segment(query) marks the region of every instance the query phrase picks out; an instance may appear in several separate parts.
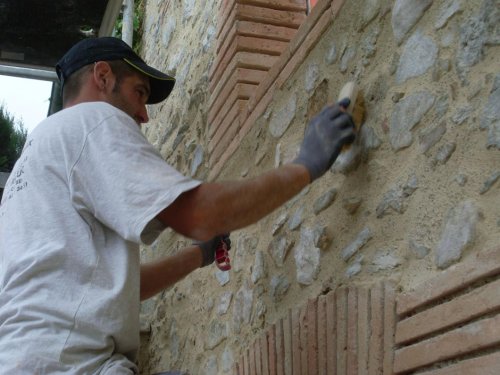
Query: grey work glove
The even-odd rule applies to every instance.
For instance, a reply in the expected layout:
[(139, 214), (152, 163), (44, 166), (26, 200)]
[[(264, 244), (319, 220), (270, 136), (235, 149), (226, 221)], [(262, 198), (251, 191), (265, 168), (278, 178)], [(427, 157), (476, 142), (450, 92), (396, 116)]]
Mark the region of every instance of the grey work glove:
[(220, 245), (223, 240), (226, 244), (228, 251), (231, 247), (231, 241), (228, 234), (223, 234), (225, 235), (220, 235), (215, 237), (208, 241), (202, 242), (194, 242), (194, 244), (200, 247), (202, 252), (203, 259), (203, 263), (201, 267), (207, 266), (213, 263), (215, 259), (215, 253), (217, 249)]
[[(301, 145), (298, 157), (292, 162), (305, 166), (309, 172), (311, 177), (311, 182), (320, 177), (329, 169), (339, 155), (343, 145), (352, 143), (355, 137), (354, 130), (354, 124), (350, 115), (342, 111), (339, 103), (332, 106), (327, 106), (317, 115), (311, 120), (305, 132), (304, 138)], [(349, 99), (343, 99), (340, 103), (346, 109), (350, 103)]]

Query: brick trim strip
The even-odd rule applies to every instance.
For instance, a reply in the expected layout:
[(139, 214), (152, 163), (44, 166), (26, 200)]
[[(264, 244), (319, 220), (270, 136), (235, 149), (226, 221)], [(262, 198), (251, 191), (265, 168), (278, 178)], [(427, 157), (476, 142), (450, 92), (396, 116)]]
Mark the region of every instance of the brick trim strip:
[(492, 354), (482, 356), (460, 362), (441, 369), (437, 369), (423, 372), (418, 375), (455, 375), (459, 374), (468, 375), (473, 375), (500, 374), (500, 351)]
[(421, 367), (457, 357), (476, 351), (488, 348), (492, 346), (500, 344), (500, 315), (496, 315), (495, 317), (484, 319), (464, 326), (436, 337), (396, 351), (394, 366), (395, 373), (404, 373)]
[(500, 274), (500, 247), (487, 251), (481, 252), (472, 257), (464, 263), (453, 266), (440, 273), (437, 277), (411, 291), (399, 295), (397, 299), (397, 314), (401, 317), (415, 310), (453, 293), (466, 288), (479, 280), (487, 278), (491, 276)]
[(400, 322), (396, 334), (396, 344), (405, 344), (440, 330), (446, 329), (455, 325), (461, 324), (500, 309), (500, 280), (498, 280), (476, 289), (464, 295), (424, 311)]
[(271, 100), (275, 89), (281, 87), (287, 80), (298, 68), (310, 52), (319, 41), (321, 37), (338, 13), (344, 3), (344, 0), (319, 0), (306, 20), (299, 28), (296, 34), (288, 46), (270, 69), (266, 78), (261, 82), (249, 103), (249, 113), (236, 137), (226, 146), (222, 145), (224, 152), (219, 156), (210, 155), (210, 162), (212, 165), (210, 170), (209, 179), (215, 179), (220, 173), (223, 167), (229, 158), (235, 151), (256, 120), (263, 114)]

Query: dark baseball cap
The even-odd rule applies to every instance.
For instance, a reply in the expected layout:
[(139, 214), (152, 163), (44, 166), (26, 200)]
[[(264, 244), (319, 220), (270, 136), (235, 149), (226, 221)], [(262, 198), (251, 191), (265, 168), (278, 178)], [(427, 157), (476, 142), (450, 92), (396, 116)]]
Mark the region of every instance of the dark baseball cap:
[(171, 92), (175, 83), (175, 78), (159, 71), (149, 66), (122, 40), (114, 37), (101, 37), (84, 39), (73, 46), (59, 61), (56, 66), (56, 71), (61, 83), (61, 87), (64, 87), (65, 80), (80, 68), (98, 61), (105, 61), (122, 60), (139, 72), (149, 77), (150, 85), (150, 95), (146, 104), (155, 104), (164, 100)]

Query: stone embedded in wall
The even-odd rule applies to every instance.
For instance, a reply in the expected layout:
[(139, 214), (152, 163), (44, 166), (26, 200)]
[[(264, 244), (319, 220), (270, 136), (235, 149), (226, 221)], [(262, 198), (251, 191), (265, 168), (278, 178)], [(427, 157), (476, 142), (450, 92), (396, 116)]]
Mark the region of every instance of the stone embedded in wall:
[(394, 75), (396, 72), (400, 59), (400, 55), (396, 52), (395, 51), (392, 57), (391, 62), (388, 68), (388, 71), (390, 75)]
[(351, 198), (347, 198), (343, 199), (342, 204), (343, 208), (351, 215), (353, 215), (356, 213), (362, 202), (362, 199), (358, 197), (349, 197)]
[(356, 56), (356, 48), (353, 46), (348, 46), (344, 51), (340, 60), (340, 72), (345, 73), (348, 69), (350, 61)]
[(221, 357), (222, 361), (222, 368), (223, 372), (229, 373), (234, 363), (234, 354), (230, 347), (228, 346), (227, 345), (223, 352)]
[(205, 302), (206, 302), (205, 307), (205, 311), (209, 313), (211, 312), (215, 305), (215, 301), (214, 298), (210, 297), (208, 297)]
[(465, 185), (467, 181), (467, 176), (463, 174), (459, 173), (461, 174), (457, 174), (454, 179), (457, 183), (458, 185), (462, 187), (465, 186)]
[(248, 282), (244, 282), (236, 294), (234, 298), (233, 307), (233, 327), (235, 332), (238, 333), (241, 331), (241, 325), (250, 323), (251, 316), (253, 304), (253, 291), (248, 284)]
[(325, 62), (329, 65), (330, 65), (336, 62), (337, 58), (337, 48), (335, 44), (333, 43), (332, 43), (325, 56)]
[(362, 64), (366, 67), (369, 63), (369, 59), (375, 55), (376, 49), (377, 40), (380, 33), (379, 27), (377, 26), (363, 39), (361, 43), (362, 59)]
[(213, 25), (209, 25), (207, 28), (206, 32), (204, 33), (204, 37), (202, 41), (202, 49), (204, 53), (208, 52), (215, 38), (216, 33), (216, 29)]
[(233, 294), (231, 291), (226, 291), (221, 294), (219, 298), (219, 302), (217, 308), (217, 313), (218, 315), (222, 315), (226, 314), (229, 308), (230, 304), (232, 300)]
[(286, 212), (281, 213), (280, 215), (273, 224), (271, 232), (273, 236), (281, 229), (287, 220), (288, 218), (288, 212), (284, 211)]
[(401, 214), (405, 212), (407, 208), (407, 200), (414, 192), (418, 186), (418, 181), (415, 175), (411, 175), (405, 184), (398, 184), (385, 193), (382, 200), (379, 204), (376, 209), (376, 214), (377, 218), (381, 218), (392, 211), (394, 211)]
[(252, 269), (251, 279), (254, 284), (255, 284), (262, 278), (267, 276), (267, 272), (264, 255), (262, 251), (257, 251), (255, 255), (255, 259), (254, 262)]
[(296, 94), (292, 94), (289, 100), (283, 108), (273, 114), (270, 120), (269, 129), (271, 135), (275, 138), (281, 138), (292, 122), (296, 115), (297, 107), (297, 99)]
[(293, 231), (299, 228), (302, 223), (304, 219), (303, 216), (304, 212), (304, 208), (303, 206), (298, 208), (290, 218), (288, 222), (288, 226), (289, 230)]
[(305, 81), (304, 87), (305, 87), (306, 92), (310, 93), (311, 92), (315, 89), (317, 81), (318, 81), (320, 72), (319, 67), (319, 65), (315, 63), (310, 63), (312, 64), (309, 64), (306, 70), (304, 79)]
[(352, 265), (351, 265), (347, 268), (345, 273), (348, 278), (354, 277), (360, 273), (362, 269), (362, 261), (363, 257), (358, 257)]
[(360, 138), (360, 142), (362, 146), (364, 154), (368, 150), (376, 149), (379, 148), (382, 142), (378, 136), (373, 128), (365, 123), (361, 128), (359, 136)]
[(289, 209), (296, 204), (295, 203), (301, 200), (309, 193), (311, 185), (307, 185), (301, 192), (285, 204), (285, 208), (288, 209)]
[(233, 245), (231, 252), (232, 264), (232, 271), (236, 272), (236, 273), (241, 271), (244, 264), (244, 260), (245, 256), (250, 255), (254, 255), (256, 249), (259, 242), (259, 237), (252, 235), (244, 235), (239, 237), (237, 241), (236, 246)]
[(217, 359), (216, 355), (210, 355), (204, 364), (203, 369), (203, 373), (207, 375), (216, 375), (218, 374), (218, 370)]
[(331, 205), (335, 199), (335, 198), (337, 194), (337, 189), (333, 188), (332, 188), (325, 193), (317, 199), (316, 200), (313, 205), (313, 211), (316, 215)]
[(182, 20), (184, 25), (193, 15), (195, 10), (195, 8), (196, 0), (184, 0), (182, 1), (183, 5), (183, 16)]
[(280, 166), (281, 162), (281, 143), (279, 143), (276, 145), (275, 154), (275, 158), (274, 167), (277, 168)]
[(440, 40), (440, 46), (445, 48), (450, 47), (455, 43), (455, 40), (458, 33), (454, 33), (456, 32), (450, 30), (450, 31), (445, 32), (441, 37)]
[(446, 123), (443, 121), (438, 125), (430, 129), (425, 129), (420, 133), (419, 138), (419, 148), (422, 153), (425, 154), (441, 139), (446, 132)]
[(179, 358), (180, 352), (182, 350), (178, 332), (177, 323), (175, 319), (172, 319), (171, 323), (168, 329), (167, 340), (167, 349), (170, 355), (171, 362), (176, 362)]
[(181, 95), (185, 97), (188, 95), (185, 89), (185, 87), (184, 83), (190, 71), (193, 59), (191, 55), (186, 63), (186, 61), (182, 61), (182, 67), (181, 71), (177, 70), (176, 79), (176, 85), (180, 87), (181, 91)]
[(481, 129), (485, 129), (488, 131), (487, 146), (488, 148), (493, 147), (500, 149), (500, 77), (500, 73), (495, 76), (495, 78), (492, 89), (489, 96), (488, 101), (483, 110), (481, 119), (480, 124)]
[(351, 172), (357, 169), (362, 161), (366, 161), (369, 155), (369, 151), (373, 149), (377, 149), (382, 143), (373, 128), (366, 123), (365, 122), (360, 129), (359, 133), (354, 142), (347, 151), (342, 151), (332, 166), (331, 171), (334, 173), (341, 173), (346, 175)]
[(203, 158), (204, 152), (203, 148), (201, 145), (197, 145), (195, 151), (194, 150), (194, 155), (191, 166), (191, 176), (195, 176), (196, 172), (197, 174), (198, 169), (203, 162)]
[(456, 14), (463, 10), (463, 0), (447, 0), (441, 7), (436, 20), (434, 26), (436, 30), (443, 28), (448, 22), (451, 17)]
[(360, 137), (357, 137), (347, 150), (342, 151), (337, 158), (331, 168), (332, 173), (340, 173), (346, 175), (351, 172), (358, 168), (362, 159), (363, 152), (363, 148), (361, 144)]
[(221, 286), (223, 286), (230, 282), (230, 273), (226, 271), (224, 271), (217, 269), (217, 271), (215, 271), (215, 274), (216, 278)]
[(181, 66), (181, 62), (184, 60), (185, 50), (181, 49), (179, 52), (175, 53), (171, 59), (170, 60), (168, 65), (167, 66), (167, 71), (173, 75), (175, 76), (177, 71), (178, 67)]
[(410, 239), (409, 242), (409, 248), (412, 254), (418, 259), (422, 259), (426, 257), (430, 251), (430, 248), (420, 243), (416, 240), (414, 239)]
[(500, 13), (497, 0), (484, 0), (480, 8), (477, 13), (466, 18), (460, 28), (460, 37), (458, 51), (456, 57), (456, 68), (459, 76), (464, 84), (468, 81), (466, 78), (470, 68), (479, 62), (483, 55), (485, 44), (500, 44), (500, 32), (498, 28), (500, 17)]
[(447, 162), (456, 149), (456, 143), (454, 142), (449, 142), (439, 147), (436, 154), (431, 162), (432, 165), (435, 166), (439, 164), (443, 165)]
[(411, 145), (413, 141), (413, 137), (411, 131), (414, 126), (418, 124), (426, 113), (430, 110), (434, 103), (435, 98), (429, 91), (421, 91), (406, 97), (395, 105), (390, 124), (389, 135), (391, 144), (394, 150), (398, 150), (407, 147)]
[(294, 256), (296, 264), (296, 275), (298, 283), (304, 285), (311, 285), (316, 278), (320, 270), (320, 256), (321, 249), (318, 247), (321, 240), (325, 235), (326, 228), (318, 226), (313, 229), (309, 228), (302, 228), (300, 234), (300, 239), (298, 244), (295, 248)]
[(465, 106), (458, 109), (457, 110), (451, 118), (451, 121), (456, 125), (460, 125), (462, 124), (469, 118), (472, 113), (474, 109), (470, 104), (465, 105)]
[(400, 44), (409, 30), (413, 27), (431, 5), (433, 0), (421, 0), (417, 1), (413, 0), (396, 0), (392, 12), (392, 16), (391, 20), (393, 32), (397, 43)]
[(174, 140), (172, 147), (173, 150), (177, 149), (177, 148), (182, 141), (183, 141), (187, 134), (189, 130), (189, 126), (187, 125), (182, 125), (178, 130), (176, 138)]
[(281, 165), (286, 164), (291, 162), (298, 156), (300, 149), (301, 142), (295, 143), (290, 143), (286, 142), (282, 147), (282, 143), (278, 143), (276, 147), (275, 158), (275, 169)]
[(271, 298), (275, 303), (281, 301), (284, 296), (287, 292), (290, 286), (290, 282), (288, 280), (287, 276), (283, 274), (279, 274), (281, 275), (276, 275), (271, 278), (269, 292)]
[(294, 243), (293, 239), (289, 238), (289, 236), (285, 235), (280, 235), (275, 238), (270, 242), (268, 250), (272, 257), (275, 263), (278, 267), (282, 267), (284, 265), (284, 261), (289, 251)]
[(468, 200), (462, 202), (448, 212), (441, 238), (437, 246), (435, 256), (436, 266), (441, 269), (447, 268), (452, 264), (460, 259), (464, 250), (473, 242), (479, 217), (479, 210), (472, 201)]
[(366, 0), (363, 7), (362, 12), (363, 12), (361, 20), (361, 29), (365, 27), (372, 21), (373, 21), (380, 11), (380, 0)]
[(265, 316), (266, 311), (267, 313), (267, 307), (265, 303), (260, 299), (258, 299), (256, 303), (255, 310), (255, 318), (259, 319), (263, 319)]
[(375, 252), (374, 258), (371, 264), (368, 269), (370, 273), (376, 273), (382, 271), (392, 270), (401, 265), (403, 261), (400, 257), (396, 256), (393, 249), (380, 249)]
[(354, 240), (347, 246), (341, 251), (341, 255), (342, 259), (346, 262), (364, 246), (368, 243), (368, 242), (373, 236), (371, 231), (369, 227), (365, 227), (359, 232)]
[(436, 62), (439, 49), (432, 39), (422, 34), (422, 31), (417, 31), (409, 38), (404, 47), (396, 73), (396, 81), (399, 85), (411, 78), (417, 77), (426, 73)]
[(438, 119), (442, 118), (446, 113), (448, 111), (449, 105), (449, 96), (446, 94), (438, 97), (437, 101), (436, 99), (435, 111), (437, 118)]
[(167, 49), (172, 39), (173, 33), (175, 32), (176, 28), (176, 21), (175, 17), (168, 17), (165, 23), (163, 23), (162, 32), (162, 47)]
[(483, 194), (484, 194), (489, 191), (494, 184), (500, 179), (500, 170), (496, 171), (484, 182), (484, 183), (480, 191), (481, 196)]

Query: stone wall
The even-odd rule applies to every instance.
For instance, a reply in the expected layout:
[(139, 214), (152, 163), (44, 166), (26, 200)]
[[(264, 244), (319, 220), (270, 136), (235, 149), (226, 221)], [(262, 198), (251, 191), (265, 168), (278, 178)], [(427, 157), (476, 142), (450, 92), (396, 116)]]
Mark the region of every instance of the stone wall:
[[(177, 285), (143, 304), (143, 323), (151, 332), (142, 339), (141, 364), (143, 374), (175, 369), (197, 374), (227, 374), (260, 335), (286, 316), (291, 309), (306, 305), (308, 301), (343, 286), (354, 287), (389, 280), (404, 293), (487, 250), (495, 249), (500, 241), (500, 73), (500, 5), (498, 0), (422, 0), (318, 1), (317, 14), (308, 16), (291, 41), (287, 54), (277, 62), (282, 68), (269, 71), (277, 77), (263, 80), (256, 91), (260, 98), (249, 99), (248, 126), (239, 132), (227, 158), (210, 166), (208, 113), (210, 107), (209, 74), (217, 55), (218, 12), (229, 0), (147, 1), (143, 56), (149, 62), (176, 75), (178, 84), (168, 101), (150, 108), (151, 122), (144, 128), (147, 137), (176, 169), (200, 179), (236, 179), (252, 177), (293, 159), (309, 118), (325, 104), (336, 100), (339, 90), (348, 81), (355, 80), (363, 91), (368, 114), (355, 147), (341, 156), (330, 172), (270, 216), (249, 228), (233, 233), (232, 270), (224, 274), (213, 267), (197, 271)], [(190, 241), (167, 231), (150, 247), (141, 249), (144, 261), (174, 252)]]

